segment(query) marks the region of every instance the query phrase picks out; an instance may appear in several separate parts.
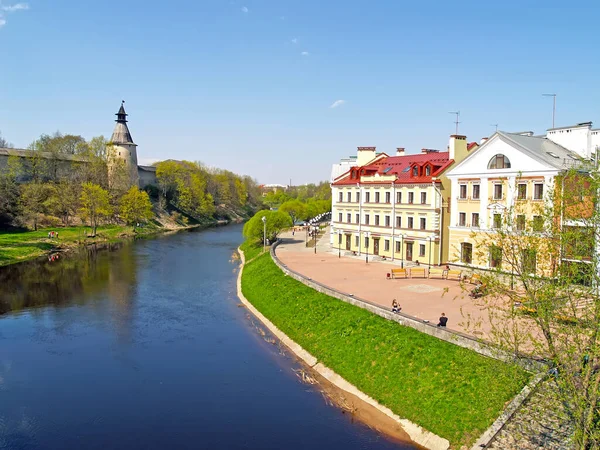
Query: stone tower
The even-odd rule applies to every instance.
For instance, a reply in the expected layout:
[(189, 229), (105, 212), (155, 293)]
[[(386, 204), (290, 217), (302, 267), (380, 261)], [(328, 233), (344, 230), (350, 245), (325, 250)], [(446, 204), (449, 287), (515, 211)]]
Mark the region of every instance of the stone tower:
[(127, 125), (127, 115), (124, 108), (124, 102), (123, 100), (121, 106), (117, 114), (117, 118), (115, 127), (107, 149), (109, 184), (115, 186), (120, 184), (122, 188), (127, 188), (139, 185), (137, 153), (137, 145), (134, 143)]

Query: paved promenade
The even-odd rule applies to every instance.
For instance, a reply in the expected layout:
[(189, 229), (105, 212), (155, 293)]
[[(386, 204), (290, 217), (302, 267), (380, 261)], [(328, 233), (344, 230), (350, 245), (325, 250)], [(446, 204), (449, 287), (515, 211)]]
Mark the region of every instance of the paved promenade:
[[(443, 311), (449, 319), (447, 328), (467, 333), (474, 334), (467, 328), (467, 323), (477, 321), (482, 322), (484, 326), (477, 328), (486, 333), (490, 331), (486, 324), (488, 315), (473, 304), (467, 294), (462, 291), (458, 282), (436, 279), (404, 279), (386, 280), (386, 274), (393, 268), (399, 266), (390, 262), (380, 261), (366, 263), (364, 257), (342, 256), (338, 259), (338, 251), (330, 249), (328, 233), (318, 241), (316, 255), (313, 247), (305, 247), (305, 236), (303, 232), (296, 233), (293, 237), (291, 231), (281, 235), (282, 242), (277, 248), (276, 252), (281, 261), (291, 269), (327, 286), (342, 292), (356, 296), (390, 309), (392, 301), (395, 297), (402, 308), (402, 312), (436, 324)], [(485, 337), (485, 334), (476, 333), (477, 337)]]

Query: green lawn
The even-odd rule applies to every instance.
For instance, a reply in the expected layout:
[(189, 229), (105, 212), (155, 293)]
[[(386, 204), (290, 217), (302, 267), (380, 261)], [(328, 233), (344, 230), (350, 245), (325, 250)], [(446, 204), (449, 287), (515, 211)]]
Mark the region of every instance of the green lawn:
[[(36, 231), (30, 231), (0, 232), (0, 266), (6, 265), (37, 257), (45, 254), (54, 247), (71, 247), (80, 242), (100, 242), (116, 240), (121, 237), (133, 235), (132, 227), (126, 227), (114, 225), (109, 225), (98, 228), (96, 237), (92, 239), (86, 236), (92, 230), (88, 227), (63, 227), (47, 228)], [(157, 227), (153, 225), (148, 226), (137, 230), (137, 234), (147, 234), (156, 232)], [(59, 233), (59, 239), (48, 239), (48, 231), (55, 231)]]
[(243, 251), (247, 262), (249, 261), (263, 252), (263, 244), (259, 242), (258, 243), (247, 240), (240, 247)]
[(320, 293), (285, 275), (266, 253), (253, 261), (244, 268), (242, 279), (242, 290), (247, 299), (280, 329), (324, 364), (366, 393), (399, 415), (450, 441), (453, 448), (472, 444), (498, 416), (507, 402), (517, 394), (529, 379), (529, 374), (520, 369), (480, 355), (474, 352), (443, 341), (375, 315), (367, 311)]

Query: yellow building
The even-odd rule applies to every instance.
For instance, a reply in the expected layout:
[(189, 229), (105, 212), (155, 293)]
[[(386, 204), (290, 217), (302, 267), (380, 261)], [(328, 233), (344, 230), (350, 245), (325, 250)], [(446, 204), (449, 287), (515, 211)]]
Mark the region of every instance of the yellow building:
[[(534, 136), (532, 132), (520, 133), (498, 132), (447, 173), (451, 183), (449, 242), (450, 262), (459, 265), (467, 265), (482, 268), (502, 268), (503, 261), (502, 250), (493, 245), (494, 230), (502, 229), (516, 235), (527, 227), (536, 231), (537, 224), (542, 227), (544, 206), (554, 185), (554, 178), (581, 160), (579, 155), (544, 137)], [(522, 264), (535, 273), (543, 260), (536, 249), (523, 249)]]
[(452, 135), (447, 152), (425, 149), (419, 154), (405, 154), (403, 149), (399, 147), (395, 156), (389, 156), (384, 153), (376, 154), (376, 147), (359, 147), (356, 165), (332, 181), (332, 248), (363, 255), (374, 255), (392, 260), (411, 261), (434, 265), (447, 262), (449, 253), (448, 227), (450, 223), (449, 209), (450, 193), (450, 183), (446, 176), (448, 170), (468, 155), (466, 136)]

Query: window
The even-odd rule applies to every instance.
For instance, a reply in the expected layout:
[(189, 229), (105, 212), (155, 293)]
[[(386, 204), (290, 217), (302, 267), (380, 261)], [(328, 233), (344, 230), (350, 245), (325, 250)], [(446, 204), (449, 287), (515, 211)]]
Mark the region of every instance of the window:
[(493, 214), (493, 228), (499, 229), (502, 225), (502, 218), (501, 214)]
[(479, 213), (472, 213), (472, 221), (471, 223), (472, 227), (479, 227)]
[(420, 257), (424, 257), (425, 255), (425, 246), (424, 244), (420, 244), (419, 247), (419, 255)]
[(380, 202), (380, 194), (381, 193), (377, 192), (375, 194), (375, 202), (378, 203)]
[(369, 225), (370, 219), (369, 214), (365, 214), (365, 224), (368, 225)]
[(494, 195), (493, 199), (495, 200), (499, 200), (503, 198), (503, 185), (501, 184), (494, 184)]
[(357, 192), (356, 195), (356, 202), (359, 203), (360, 201), (360, 192)]
[(347, 195), (347, 202), (351, 202), (351, 192), (348, 192)]
[(347, 223), (351, 223), (351, 213), (347, 213)]
[(461, 243), (461, 262), (467, 264), (471, 264), (472, 260), (472, 244), (468, 243)]
[(341, 192), (339, 192), (339, 202), (343, 202), (343, 193)]
[(501, 154), (497, 154), (491, 158), (488, 164), (488, 169), (502, 169), (511, 168), (511, 164), (508, 158), (505, 156)]
[(518, 183), (517, 194), (517, 199), (520, 200), (525, 200), (527, 196), (527, 184), (525, 183), (520, 183), (519, 185)]
[(411, 229), (413, 228), (413, 221), (414, 221), (413, 217), (408, 217), (408, 228)]
[(370, 201), (370, 192), (366, 192), (365, 199), (366, 203), (369, 203)]
[(358, 248), (360, 243), (358, 234), (356, 237), (355, 235), (355, 247), (357, 247)]
[(462, 212), (459, 212), (459, 221), (458, 226), (466, 226), (466, 213)]
[(338, 216), (338, 222), (342, 222), (342, 213), (339, 213)]
[(369, 237), (365, 237), (364, 240), (365, 249), (368, 250), (369, 246)]
[(465, 184), (463, 184), (459, 186), (459, 199), (466, 199), (467, 197), (467, 185)]
[(398, 241), (396, 243), (396, 252), (399, 253), (401, 252), (401, 243), (402, 242)]
[(533, 231), (538, 232), (542, 232), (544, 229), (544, 220), (542, 216), (536, 215), (533, 218), (532, 225)]
[(490, 262), (489, 264), (491, 268), (500, 268), (502, 263), (502, 250), (499, 246), (492, 245), (490, 248)]
[(536, 263), (537, 255), (536, 250), (528, 249), (523, 250), (521, 255), (522, 269), (524, 273), (531, 274), (535, 274), (536, 270)]
[(420, 196), (421, 198), (421, 204), (426, 204), (427, 202), (427, 193), (425, 192), (421, 192)]
[(414, 166), (412, 170), (412, 175), (416, 177), (417, 175), (418, 177), (419, 171), (418, 166)]
[(478, 200), (480, 197), (480, 185), (478, 184), (476, 184), (472, 186), (472, 198), (476, 200)]
[(401, 203), (402, 201), (402, 192), (397, 192), (396, 195), (396, 203)]
[(539, 183), (535, 183), (537, 184), (534, 184), (534, 199), (537, 200), (542, 200), (543, 196), (543, 184)]
[(359, 224), (360, 222), (360, 215), (358, 214), (356, 214), (356, 223)]
[(425, 230), (426, 228), (426, 218), (420, 218), (420, 228), (421, 230)]
[(402, 218), (401, 216), (397, 216), (396, 219), (396, 226), (397, 228), (401, 228), (402, 226)]
[(408, 195), (408, 202), (409, 204), (413, 204), (414, 202), (414, 192), (409, 192)]
[(517, 231), (524, 231), (525, 229), (525, 224), (526, 220), (525, 219), (525, 215), (517, 215), (516, 220), (516, 227)]
[(386, 192), (385, 195), (385, 201), (386, 203), (390, 203), (391, 199), (391, 194), (390, 192)]
[(390, 227), (390, 216), (385, 216), (385, 227)]
[(389, 240), (385, 240), (384, 243), (384, 251), (389, 251), (390, 249), (390, 242)]
[(374, 217), (375, 221), (375, 226), (379, 226), (380, 222), (379, 220), (380, 216), (379, 215), (375, 215)]
[(425, 169), (425, 174), (426, 176), (430, 176), (431, 172), (431, 167), (429, 166), (428, 165)]

